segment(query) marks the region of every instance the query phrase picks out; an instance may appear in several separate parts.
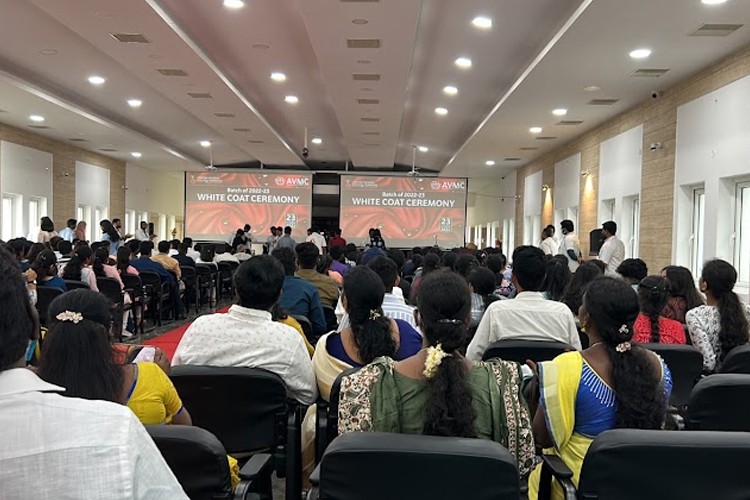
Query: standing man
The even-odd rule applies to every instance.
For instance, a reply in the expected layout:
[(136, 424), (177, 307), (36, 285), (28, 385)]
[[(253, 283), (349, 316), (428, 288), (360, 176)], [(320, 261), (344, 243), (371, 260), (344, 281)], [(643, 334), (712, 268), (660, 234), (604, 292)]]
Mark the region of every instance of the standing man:
[(312, 227), (307, 230), (308, 235), (305, 241), (307, 242), (314, 243), (318, 249), (319, 255), (323, 255), (325, 252), (324, 250), (327, 246), (326, 240), (318, 231), (317, 227)]
[(544, 251), (545, 255), (554, 255), (557, 253), (559, 245), (557, 243), (554, 238), (555, 229), (553, 225), (547, 225), (544, 229), (542, 235), (542, 240), (540, 244), (540, 248)]
[(117, 218), (116, 218), (112, 220), (112, 223), (118, 234), (120, 238), (120, 241), (124, 242), (125, 241), (133, 236), (134, 235), (128, 234), (123, 234), (122, 229), (122, 224), (121, 219)]
[(67, 241), (72, 242), (75, 236), (75, 230), (77, 223), (77, 219), (68, 219), (66, 224), (66, 228), (62, 229), (59, 233), (58, 236)]
[(287, 248), (294, 251), (297, 244), (295, 240), (291, 237), (292, 229), (289, 225), (283, 228), (283, 235), (278, 240), (276, 244), (276, 248)]
[(613, 221), (608, 221), (603, 223), (602, 228), (602, 234), (605, 240), (599, 252), (598, 259), (605, 264), (605, 275), (614, 277), (618, 276), (616, 270), (623, 261), (625, 256), (625, 250), (624, 243), (616, 236), (617, 224)]
[(276, 226), (270, 226), (271, 235), (267, 239), (265, 245), (264, 245), (266, 249), (266, 253), (269, 254), (274, 250), (276, 246), (281, 232), (281, 227), (277, 228)]
[(332, 232), (334, 236), (330, 239), (329, 244), (331, 248), (336, 247), (340, 247), (345, 248), (347, 243), (346, 240), (341, 237), (342, 231), (339, 227)]
[(574, 223), (570, 220), (562, 220), (560, 224), (563, 240), (560, 242), (558, 254), (565, 255), (568, 261), (568, 266), (571, 273), (575, 273), (583, 259), (580, 249), (580, 244), (577, 236), (574, 232)]

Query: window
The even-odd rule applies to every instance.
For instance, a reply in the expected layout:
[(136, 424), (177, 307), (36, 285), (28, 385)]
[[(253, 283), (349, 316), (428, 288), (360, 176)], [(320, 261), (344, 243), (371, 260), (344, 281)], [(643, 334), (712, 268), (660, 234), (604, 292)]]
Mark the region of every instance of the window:
[(39, 200), (33, 198), (28, 201), (28, 228), (27, 232), (30, 237), (32, 241), (36, 241), (37, 233), (40, 227), (41, 209)]
[(134, 210), (127, 210), (125, 214), (124, 230), (126, 234), (131, 234), (131, 235), (135, 234), (136, 224), (136, 214)]
[(4, 193), (2, 197), (2, 227), (1, 236), (2, 240), (7, 241), (19, 235), (20, 224), (19, 223), (20, 214), (17, 208), (20, 196)]
[(615, 208), (615, 199), (610, 199), (608, 200), (603, 200), (601, 203), (600, 218), (600, 222), (602, 223), (607, 221), (614, 220)]
[(735, 196), (736, 204), (734, 219), (734, 230), (733, 237), (734, 241), (733, 264), (738, 273), (738, 284), (743, 287), (750, 287), (750, 181), (737, 183)]
[(693, 190), (692, 203), (692, 213), (690, 243), (690, 269), (694, 276), (700, 276), (704, 260), (704, 253), (703, 255), (704, 243), (705, 209), (705, 192), (704, 188), (698, 188)]
[(167, 240), (167, 216), (164, 214), (158, 214), (158, 227), (155, 233), (158, 235), (159, 241)]
[(630, 241), (630, 256), (633, 258), (637, 258), (639, 254), (639, 241), (640, 219), (640, 211), (639, 198), (635, 197), (632, 201), (630, 226), (631, 230)]

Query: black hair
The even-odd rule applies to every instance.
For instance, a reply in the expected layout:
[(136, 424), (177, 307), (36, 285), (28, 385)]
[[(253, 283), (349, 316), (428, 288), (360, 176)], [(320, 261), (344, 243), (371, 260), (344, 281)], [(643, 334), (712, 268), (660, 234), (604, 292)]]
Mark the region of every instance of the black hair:
[(666, 304), (669, 296), (669, 282), (660, 276), (645, 276), (640, 282), (638, 286), (638, 300), (640, 308), (640, 312), (649, 318), (650, 322), (650, 342), (655, 343), (659, 343), (660, 336), (659, 319), (661, 312)]
[(43, 243), (33, 243), (30, 247), (26, 255), (27, 260), (31, 263), (35, 261), (37, 256), (44, 250), (48, 249), (48, 246)]
[(305, 269), (314, 269), (317, 265), (319, 253), (318, 247), (313, 242), (305, 242), (297, 245), (295, 249), (300, 268)]
[(118, 232), (110, 220), (105, 219), (100, 222), (100, 226), (103, 232), (107, 234), (112, 242), (119, 241), (120, 237)]
[(497, 285), (497, 275), (490, 269), (483, 267), (477, 267), (472, 270), (468, 277), (468, 282), (475, 293), (482, 297), (485, 311), (492, 302), (498, 300), (493, 294)]
[(487, 268), (496, 274), (499, 274), (506, 265), (506, 260), (504, 255), (500, 253), (490, 255), (487, 259), (486, 264)]
[(560, 222), (560, 227), (570, 233), (574, 232), (574, 224), (572, 220), (567, 219)]
[(394, 261), (389, 258), (381, 256), (379, 256), (372, 259), (368, 262), (367, 267), (374, 271), (380, 278), (385, 288), (386, 293), (391, 293), (392, 288), (396, 286), (396, 282), (398, 278), (398, 270)]
[(604, 274), (606, 270), (606, 265), (603, 261), (596, 259), (588, 261), (588, 262), (596, 266), (600, 269), (601, 273)]
[(340, 261), (344, 254), (344, 248), (340, 246), (334, 246), (330, 248), (329, 253), (330, 257), (335, 261)]
[(69, 229), (75, 229), (78, 221), (76, 219), (72, 219), (72, 218), (67, 220), (66, 225)]
[(15, 257), (4, 249), (0, 247), (0, 372), (13, 367), (24, 355), (28, 347), (29, 341), (38, 337), (39, 326), (37, 313), (29, 298), (25, 281), (22, 277)]
[(268, 255), (254, 256), (240, 265), (233, 276), (240, 306), (260, 310), (269, 310), (279, 299), (284, 280), (284, 268), (278, 260)]
[(289, 235), (292, 233), (292, 228), (289, 226), (285, 226), (284, 229), (284, 234)]
[(667, 400), (661, 380), (661, 371), (656, 357), (649, 351), (637, 344), (632, 344), (629, 349), (618, 352), (616, 347), (631, 340), (634, 333), (633, 324), (639, 312), (637, 295), (629, 285), (620, 280), (608, 277), (601, 277), (591, 282), (584, 297), (584, 307), (598, 335), (604, 343), (612, 366), (612, 386), (616, 399), (616, 428), (662, 429), (667, 407)]
[[(42, 349), (42, 356), (37, 373), (43, 380), (67, 388), (61, 395), (94, 400), (105, 400), (122, 404), (123, 380), (123, 369), (116, 364), (109, 329), (111, 322), (110, 304), (104, 295), (90, 290), (78, 289), (66, 293), (53, 300), (48, 309), (52, 324), (46, 336)], [(63, 312), (80, 313), (84, 319), (76, 323), (69, 320), (58, 320), (57, 316)]]
[(615, 235), (617, 231), (617, 224), (613, 221), (607, 221), (602, 224), (602, 229), (607, 231), (608, 232), (613, 235)]
[(294, 252), (290, 249), (285, 247), (281, 247), (273, 250), (271, 254), (273, 258), (277, 259), (282, 265), (286, 276), (294, 276), (296, 269), (296, 256)]
[(184, 239), (183, 237), (183, 242), (186, 246), (187, 248), (191, 248), (193, 245), (193, 239), (190, 237), (185, 237)]
[(433, 253), (429, 253), (425, 255), (422, 264), (422, 278), (433, 272), (440, 269), (441, 263), (441, 259), (437, 254)]
[(58, 251), (64, 256), (70, 254), (72, 250), (72, 245), (71, 241), (63, 240), (58, 243)]
[(554, 236), (555, 231), (555, 227), (551, 225), (547, 225), (543, 230), (543, 235), (545, 238)]
[(733, 289), (737, 279), (737, 272), (733, 266), (727, 262), (719, 259), (714, 259), (705, 263), (702, 272), (701, 278), (705, 284), (708, 292), (717, 300), (717, 307), (720, 318), (720, 329), (718, 333), (718, 337), (721, 350), (719, 360), (723, 360), (727, 353), (737, 346), (747, 344), (749, 340), (748, 323), (744, 307)]
[(104, 270), (104, 266), (107, 262), (109, 258), (109, 252), (107, 249), (102, 247), (97, 249), (94, 253), (94, 258), (92, 267), (94, 274), (98, 277), (107, 277), (107, 276)]
[(118, 249), (116, 256), (116, 266), (120, 274), (127, 273), (128, 268), (130, 265), (130, 259), (131, 253), (130, 249), (125, 246), (123, 246)]
[(171, 248), (176, 250), (181, 242), (180, 241), (179, 239), (173, 239), (169, 242)]
[(46, 216), (45, 216), (41, 218), (40, 229), (43, 231), (50, 232), (52, 232), (56, 229), (54, 229), (54, 224), (50, 217)]
[(471, 295), (466, 281), (457, 274), (449, 272), (434, 272), (424, 279), (417, 294), (417, 304), (422, 330), (430, 347), (439, 345), (447, 355), (438, 366), (435, 374), (427, 380), (429, 398), (425, 410), (425, 421), (424, 434), (430, 435), (477, 438), (474, 422), (477, 416), (473, 404), (472, 391), (467, 380), (467, 368), (463, 359), (457, 352), (465, 343), (471, 308)]
[(383, 314), (382, 305), (385, 292), (385, 288), (381, 279), (374, 271), (367, 267), (357, 266), (352, 269), (344, 276), (343, 291), (346, 301), (352, 335), (359, 357), (365, 365), (376, 358), (382, 356), (394, 357), (397, 350), (396, 342), (392, 336), (390, 320)]
[(215, 249), (214, 245), (204, 244), (200, 246), (200, 260), (205, 263), (212, 263), (215, 255)]
[(180, 255), (185, 255), (189, 247), (183, 242), (179, 242), (177, 245), (177, 250)]
[(449, 269), (453, 269), (456, 261), (458, 258), (458, 254), (454, 252), (445, 252), (440, 259), (441, 265)]
[(140, 242), (139, 247), (139, 254), (142, 256), (149, 257), (154, 247), (153, 242), (146, 240)]
[(138, 254), (140, 247), (141, 241), (136, 239), (134, 239), (125, 243), (125, 246), (130, 250), (132, 254)]
[(31, 269), (35, 271), (37, 275), (37, 284), (41, 283), (47, 277), (56, 275), (57, 271), (57, 259), (55, 254), (51, 249), (46, 249), (39, 253), (34, 261), (31, 265)]
[(318, 273), (327, 275), (329, 269), (333, 261), (330, 255), (319, 255), (317, 267), (317, 271)]
[(64, 279), (81, 281), (82, 277), (82, 270), (85, 266), (85, 262), (93, 256), (93, 253), (90, 247), (86, 245), (81, 245), (73, 253), (69, 262), (64, 267), (62, 276)]
[(578, 316), (579, 310), (583, 302), (583, 297), (588, 286), (593, 280), (603, 275), (601, 268), (592, 261), (588, 261), (581, 265), (573, 275), (564, 292), (562, 302), (568, 306), (574, 316)]
[(391, 249), (386, 252), (388, 257), (396, 264), (399, 275), (406, 261), (406, 255), (402, 250), (398, 249)]
[(457, 257), (453, 265), (453, 270), (460, 275), (466, 279), (471, 271), (475, 268), (479, 266), (479, 262), (476, 257), (470, 254), (462, 254)]
[(163, 240), (158, 242), (158, 252), (161, 253), (165, 253), (169, 252), (170, 246), (170, 242), (165, 240)]
[(513, 253), (513, 275), (522, 289), (526, 291), (540, 291), (546, 274), (545, 258), (545, 254), (540, 248), (532, 246), (518, 246)]
[(704, 302), (696, 287), (694, 278), (690, 270), (681, 266), (667, 266), (662, 270), (665, 274), (670, 286), (670, 295), (673, 297), (681, 297), (685, 299), (686, 303), (686, 311), (704, 304)]
[(648, 275), (648, 271), (646, 263), (641, 258), (629, 258), (622, 261), (622, 263), (617, 267), (616, 272), (626, 279), (632, 280), (634, 284), (638, 283)]
[(572, 278), (567, 262), (563, 262), (557, 258), (550, 258), (546, 264), (546, 273), (542, 287), (542, 290), (545, 291), (549, 300), (558, 301), (562, 301), (564, 296), (565, 289), (570, 282)]
[(357, 250), (357, 248), (355, 244), (353, 243), (348, 243), (345, 248), (345, 254), (347, 255), (352, 252), (356, 252)]

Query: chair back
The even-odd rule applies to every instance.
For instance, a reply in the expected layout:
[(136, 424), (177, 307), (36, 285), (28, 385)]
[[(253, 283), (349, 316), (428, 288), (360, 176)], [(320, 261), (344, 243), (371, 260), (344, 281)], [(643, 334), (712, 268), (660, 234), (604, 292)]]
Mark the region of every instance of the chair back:
[(335, 310), (333, 307), (326, 305), (322, 305), (323, 309), (324, 317), (326, 324), (326, 331), (332, 331), (337, 330), (338, 326), (338, 318), (336, 317)]
[(49, 322), (48, 312), (49, 306), (55, 298), (66, 292), (62, 289), (57, 287), (39, 286), (37, 288), (37, 301), (36, 306), (39, 316), (41, 326), (47, 326)]
[(717, 371), (720, 373), (733, 373), (750, 374), (750, 344), (746, 344), (733, 349), (728, 353)]
[[(519, 478), (515, 460), (503, 446), (491, 440), (364, 432), (344, 434), (332, 442), (323, 456), (320, 468), (319, 494), (321, 500), (372, 500), (379, 499), (400, 500), (423, 498), (463, 498), (475, 500), (517, 500), (520, 495)], [(403, 477), (408, 470), (408, 481)]]
[(122, 289), (119, 282), (116, 279), (108, 277), (97, 277), (97, 287), (100, 293), (104, 295), (114, 304), (122, 304), (124, 300)]
[(149, 288), (159, 288), (162, 282), (161, 278), (159, 274), (153, 271), (139, 271), (139, 277), (143, 286)]
[(310, 320), (306, 316), (298, 315), (291, 315), (301, 326), (304, 334), (308, 341), (315, 345), (315, 341), (312, 324)]
[(660, 356), (668, 367), (672, 376), (673, 386), (670, 401), (671, 405), (678, 408), (684, 407), (688, 402), (692, 389), (702, 372), (703, 362), (703, 356), (698, 350), (691, 346), (671, 344), (645, 343), (640, 345), (654, 352)]
[(152, 425), (145, 427), (167, 463), (187, 495), (193, 500), (202, 499), (210, 500), (217, 499), (232, 499), (231, 477), (226, 453), (221, 443), (213, 434), (199, 427), (175, 425)]
[(197, 277), (197, 272), (195, 267), (189, 266), (180, 266), (181, 272), (181, 277), (183, 281), (187, 284), (192, 284), (196, 281)]
[[(746, 499), (750, 488), (750, 477), (747, 473), (746, 465), (750, 460), (750, 434), (743, 433), (699, 431), (693, 432), (682, 432), (651, 430), (618, 429), (603, 432), (592, 443), (583, 462), (578, 489), (578, 499), (632, 500), (637, 498), (646, 499), (709, 499), (733, 500)], [(651, 468), (652, 473), (644, 473), (644, 466)]]
[(220, 440), (228, 453), (240, 453), (273, 447), (284, 442), (288, 407), (286, 386), (279, 376), (266, 370), (242, 367), (222, 367), (182, 365), (173, 367), (170, 376), (185, 406), (190, 413), (194, 424), (211, 432)]
[(134, 275), (126, 273), (122, 273), (121, 276), (125, 290), (129, 292), (133, 298), (143, 295), (143, 285), (141, 280), (139, 276)]
[(66, 284), (67, 290), (70, 291), (77, 289), (90, 289), (88, 283), (82, 281), (74, 280), (66, 280), (68, 279), (64, 280)]
[(742, 374), (715, 374), (704, 378), (697, 383), (691, 392), (685, 421), (687, 428), (695, 430), (738, 431), (750, 432), (750, 375)]
[(508, 361), (514, 361), (523, 365), (528, 360), (536, 362), (548, 361), (553, 359), (564, 352), (576, 350), (575, 348), (565, 343), (553, 341), (541, 341), (519, 340), (514, 339), (510, 340), (502, 340), (492, 343), (485, 351), (483, 355), (483, 360), (498, 358)]

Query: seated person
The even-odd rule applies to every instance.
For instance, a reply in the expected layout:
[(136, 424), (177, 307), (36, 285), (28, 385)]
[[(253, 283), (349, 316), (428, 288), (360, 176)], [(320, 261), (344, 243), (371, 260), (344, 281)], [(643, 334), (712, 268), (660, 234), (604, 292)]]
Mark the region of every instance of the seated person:
[[(122, 405), (106, 401), (92, 401), (55, 394), (66, 392), (66, 388), (43, 381), (32, 371), (25, 368), (29, 348), (37, 339), (39, 327), (35, 310), (28, 300), (25, 283), (12, 256), (0, 248), (0, 439), (3, 443), (0, 452), (0, 498), (122, 498), (145, 499), (155, 498), (188, 499), (179, 484), (146, 431), (133, 413)], [(79, 372), (79, 378), (91, 376), (77, 362), (86, 360), (92, 353), (87, 349), (82, 357), (61, 361)]]
[(280, 298), (284, 277), (284, 270), (281, 264), (271, 256), (255, 256), (238, 267), (234, 276), (239, 304), (232, 305), (227, 314), (211, 314), (198, 317), (188, 328), (177, 347), (171, 365), (191, 365), (224, 366), (261, 368), (276, 373), (286, 384), (289, 396), (304, 404), (313, 404), (317, 395), (314, 372), (306, 346), (295, 329), (286, 325), (273, 321), (271, 311)]
[(195, 260), (187, 254), (188, 248), (185, 243), (178, 243), (177, 248), (177, 253), (172, 256), (182, 267), (190, 267), (195, 268), (196, 264)]
[(55, 254), (52, 250), (43, 250), (37, 257), (31, 268), (36, 274), (36, 285), (42, 287), (57, 287), (67, 292), (67, 286), (64, 280), (58, 276), (57, 261)]
[(231, 253), (232, 248), (238, 248), (239, 245), (231, 247), (226, 244), (217, 246), (215, 255), (213, 260), (215, 263), (224, 262), (233, 262), (239, 264), (239, 259), (235, 255)]
[(418, 322), (424, 333), (423, 348), (407, 359), (396, 361), (390, 357), (382, 357), (342, 380), (339, 407), (339, 433), (367, 431), (477, 438), (493, 440), (505, 446), (517, 461), (520, 475), (527, 476), (533, 463), (534, 453), (530, 416), (521, 394), (522, 375), (518, 364), (495, 359), (487, 362), (471, 362), (456, 352), (463, 345), (470, 320), (471, 301), (470, 292), (465, 280), (454, 273), (439, 271), (425, 277), (417, 296)]
[(157, 255), (152, 256), (151, 260), (160, 264), (168, 271), (174, 274), (178, 281), (181, 277), (181, 271), (179, 262), (168, 254), (170, 247), (170, 243), (165, 240), (158, 242), (158, 251)]
[(638, 289), (638, 285), (648, 274), (647, 264), (642, 259), (636, 258), (629, 258), (624, 260), (616, 269), (616, 273), (620, 275), (626, 283), (628, 283), (637, 293)]
[(597, 278), (604, 274), (600, 266), (595, 263), (600, 261), (589, 261), (581, 264), (573, 275), (571, 280), (565, 289), (562, 301), (569, 309), (576, 319), (583, 301), (583, 296), (589, 284)]
[(519, 246), (513, 253), (513, 268), (512, 281), (518, 293), (514, 299), (496, 301), (488, 306), (467, 351), (467, 358), (480, 361), (484, 352), (489, 345), (498, 340), (516, 339), (542, 341), (555, 341), (568, 344), (577, 349), (581, 348), (580, 339), (573, 316), (567, 306), (560, 302), (545, 300), (540, 290), (545, 278), (545, 254), (540, 248), (529, 246)]
[(686, 344), (685, 330), (682, 324), (677, 321), (665, 318), (661, 314), (669, 296), (669, 285), (666, 279), (659, 276), (647, 276), (641, 280), (638, 285), (638, 300), (640, 308), (640, 312), (634, 324), (634, 331), (633, 342), (644, 343), (681, 344)]
[(475, 267), (470, 273), (467, 280), (470, 286), (472, 294), (471, 327), (476, 328), (479, 324), (484, 313), (492, 302), (500, 300), (493, 295), (496, 288), (496, 274), (492, 271), (485, 267)]
[(65, 280), (81, 281), (87, 284), (91, 290), (99, 292), (96, 282), (96, 277), (91, 267), (93, 260), (93, 250), (87, 245), (80, 245), (74, 252), (69, 262), (63, 267), (59, 271), (60, 276)]
[(661, 270), (661, 276), (666, 278), (669, 284), (670, 290), (670, 296), (663, 310), (662, 315), (669, 319), (673, 319), (685, 325), (685, 318), (687, 311), (705, 304), (703, 299), (697, 290), (694, 278), (690, 270), (681, 266), (668, 266)]
[[(541, 392), (533, 424), (534, 437), (537, 445), (545, 448), (544, 453), (558, 455), (573, 473), (573, 483), (577, 486), (583, 460), (591, 443), (601, 433), (612, 428), (662, 429), (672, 386), (671, 374), (665, 363), (655, 354), (636, 344), (632, 344), (633, 324), (638, 314), (638, 301), (630, 286), (619, 279), (604, 277), (591, 282), (585, 295), (580, 314), (580, 321), (591, 342), (587, 350), (564, 353), (551, 361), (538, 364), (539, 387)], [(529, 481), (529, 498), (537, 498), (541, 467), (537, 467)], [(563, 499), (562, 492), (557, 482), (553, 482), (553, 499)], [(531, 363), (532, 370), (538, 368)]]
[(302, 338), (309, 355), (312, 357), (314, 351), (314, 347), (308, 340), (300, 323), (292, 316), (278, 303), (277, 303), (271, 311), (272, 316), (272, 320), (291, 327), (295, 329), (299, 333)]
[(326, 275), (319, 273), (316, 268), (319, 254), (318, 248), (313, 242), (299, 243), (296, 248), (297, 259), (299, 268), (295, 275), (313, 284), (318, 290), (322, 304), (327, 306), (334, 307), (339, 295), (339, 289), (337, 284), (333, 279)]
[(281, 298), (279, 304), (291, 314), (305, 317), (311, 321), (314, 336), (318, 337), (326, 333), (326, 323), (318, 290), (313, 284), (299, 277), (295, 276), (297, 261), (294, 251), (284, 247), (274, 249), (271, 255), (282, 264), (285, 274)]
[(149, 271), (157, 273), (160, 277), (161, 281), (175, 285), (176, 281), (175, 276), (168, 271), (165, 267), (151, 259), (151, 253), (153, 249), (153, 243), (150, 241), (141, 241), (139, 247), (140, 258), (130, 259), (130, 266), (136, 269), (139, 273), (143, 271)]

